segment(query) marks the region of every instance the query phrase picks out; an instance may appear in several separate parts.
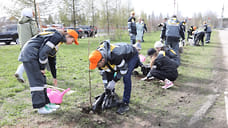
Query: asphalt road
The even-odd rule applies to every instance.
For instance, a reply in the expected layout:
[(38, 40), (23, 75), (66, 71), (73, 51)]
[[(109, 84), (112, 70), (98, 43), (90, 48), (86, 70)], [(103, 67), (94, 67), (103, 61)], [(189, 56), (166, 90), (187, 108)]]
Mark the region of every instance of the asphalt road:
[[(228, 69), (228, 30), (222, 30), (220, 31), (219, 32), (220, 40), (222, 47), (223, 54), (224, 58), (223, 62), (224, 62), (225, 69)], [(225, 82), (224, 83), (224, 93), (225, 109), (226, 113), (223, 114), (226, 114), (226, 120), (227, 122), (226, 123), (228, 128), (228, 85), (227, 81), (228, 83), (228, 78), (224, 79)], [(226, 76), (228, 76), (228, 71), (227, 74)]]

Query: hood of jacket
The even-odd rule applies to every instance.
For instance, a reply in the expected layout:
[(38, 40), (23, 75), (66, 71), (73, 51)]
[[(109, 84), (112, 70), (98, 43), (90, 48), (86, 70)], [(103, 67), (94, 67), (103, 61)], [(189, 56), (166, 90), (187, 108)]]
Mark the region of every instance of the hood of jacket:
[(98, 49), (102, 55), (103, 58), (105, 58), (105, 63), (107, 63), (108, 57), (111, 51), (110, 50), (111, 45), (110, 47), (110, 42), (111, 41), (107, 40), (105, 41), (104, 41), (101, 43), (99, 48)]
[(19, 23), (19, 24), (23, 24), (29, 22), (33, 20), (32, 18), (23, 16), (23, 17), (20, 18)]

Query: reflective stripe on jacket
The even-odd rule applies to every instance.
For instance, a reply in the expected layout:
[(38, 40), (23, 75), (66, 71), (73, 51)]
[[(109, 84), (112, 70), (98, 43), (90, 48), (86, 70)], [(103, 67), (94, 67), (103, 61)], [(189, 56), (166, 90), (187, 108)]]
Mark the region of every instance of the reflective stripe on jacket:
[(35, 60), (39, 61), (41, 70), (43, 70), (45, 67), (45, 65), (48, 61), (48, 57), (50, 53), (55, 54), (52, 52), (57, 52), (56, 49), (56, 45), (57, 47), (60, 42), (65, 42), (65, 36), (56, 31), (57, 32), (44, 34), (43, 33), (39, 34), (28, 41), (24, 46), (20, 53), (18, 60), (22, 62), (28, 62), (34, 60)]

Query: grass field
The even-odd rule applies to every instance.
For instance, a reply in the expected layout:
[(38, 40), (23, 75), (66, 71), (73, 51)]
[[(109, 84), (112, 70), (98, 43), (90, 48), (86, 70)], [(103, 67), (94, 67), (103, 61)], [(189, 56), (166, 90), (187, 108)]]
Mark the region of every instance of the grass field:
[[(88, 38), (79, 40), (79, 45), (62, 45), (57, 54), (57, 72), (58, 86), (65, 89), (70, 88), (76, 92), (72, 94), (64, 96), (63, 102), (61, 105), (61, 109), (54, 113), (49, 115), (38, 115), (36, 111), (32, 109), (31, 100), (28, 81), (25, 74), (26, 83), (22, 84), (18, 83), (14, 76), (15, 71), (20, 63), (17, 59), (20, 49), (20, 45), (1, 46), (0, 49), (0, 91), (0, 127), (6, 126), (27, 127), (109, 127), (107, 126), (116, 127), (124, 126), (131, 127), (135, 127), (156, 126), (171, 126), (178, 126), (178, 123), (186, 121), (198, 108), (202, 102), (206, 100), (204, 96), (212, 92), (204, 86), (209, 83), (212, 76), (211, 72), (213, 68), (213, 60), (215, 57), (215, 49), (218, 44), (218, 37), (216, 32), (212, 32), (212, 43), (208, 44), (203, 47), (185, 46), (183, 55), (181, 53), (181, 65), (178, 69), (179, 73), (179, 77), (175, 82), (175, 87), (168, 90), (163, 90), (160, 83), (156, 81), (150, 82), (140, 81), (140, 77), (132, 77), (133, 82), (130, 107), (130, 111), (125, 116), (120, 116), (115, 113), (116, 109), (108, 110), (99, 115), (82, 113), (81, 108), (85, 106), (89, 106), (89, 81), (88, 70), (89, 65), (88, 58), (88, 42), (90, 51), (91, 52), (97, 48), (100, 42), (107, 39), (106, 37)], [(92, 86), (92, 99), (103, 92), (103, 86), (101, 78), (97, 69), (92, 71), (91, 70)], [(148, 48), (152, 48), (156, 40), (159, 40), (160, 32), (155, 32), (151, 33), (146, 33), (144, 38), (145, 42), (142, 45), (141, 53), (145, 55)], [(122, 79), (116, 84), (116, 92), (122, 99), (123, 85)], [(51, 72), (46, 72), (48, 84), (52, 84)], [(111, 43), (120, 42), (125, 42), (129, 43), (129, 37), (125, 36), (121, 41), (111, 41)]]

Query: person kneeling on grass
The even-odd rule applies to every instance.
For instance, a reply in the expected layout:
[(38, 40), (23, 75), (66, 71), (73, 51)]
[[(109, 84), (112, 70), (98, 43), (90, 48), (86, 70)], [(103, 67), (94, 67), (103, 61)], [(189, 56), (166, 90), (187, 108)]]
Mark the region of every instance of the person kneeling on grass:
[[(103, 82), (106, 89), (114, 90), (115, 86), (115, 84), (123, 75), (124, 89), (123, 99), (117, 111), (118, 114), (123, 114), (127, 111), (129, 110), (129, 105), (131, 93), (131, 87), (132, 85), (131, 80), (131, 76), (132, 72), (134, 69), (137, 62), (139, 61), (138, 52), (135, 47), (129, 44), (125, 43), (110, 44), (110, 42), (108, 41), (103, 41), (100, 45), (98, 49), (92, 52), (89, 57), (90, 65), (89, 69), (95, 69), (96, 67), (99, 68), (100, 72), (102, 76)], [(111, 73), (113, 73), (112, 77), (108, 79), (107, 75)]]
[(164, 46), (162, 42), (160, 41), (156, 41), (154, 45), (154, 47), (159, 54), (160, 51), (164, 51), (165, 56), (169, 57), (172, 61), (174, 61), (179, 67), (180, 63), (180, 56), (177, 55), (175, 51), (171, 48), (167, 47), (169, 46)]
[(76, 31), (70, 29), (66, 31), (60, 30), (62, 31), (40, 33), (32, 38), (26, 43), (21, 51), (19, 56), (18, 59), (19, 61), (23, 62), (24, 67), (29, 81), (30, 89), (32, 97), (32, 104), (34, 109), (38, 109), (38, 113), (41, 114), (46, 114), (54, 112), (54, 111), (60, 107), (60, 106), (55, 104), (51, 104), (47, 95), (45, 71), (44, 70), (46, 65), (48, 61), (48, 57), (49, 55), (53, 55), (53, 53), (56, 53), (59, 46), (61, 44), (65, 41), (65, 44), (72, 44), (73, 42), (78, 45), (78, 40), (77, 42), (78, 35)]
[(167, 89), (175, 85), (171, 82), (177, 80), (178, 74), (177, 68), (178, 66), (174, 61), (170, 60), (170, 58), (166, 56), (165, 57), (164, 51), (160, 51), (158, 54), (154, 48), (150, 48), (152, 49), (149, 49), (147, 54), (151, 57), (151, 69), (150, 71), (145, 78), (142, 78), (142, 80), (147, 80), (151, 79), (156, 78), (160, 80), (164, 81), (165, 85), (161, 87)]

